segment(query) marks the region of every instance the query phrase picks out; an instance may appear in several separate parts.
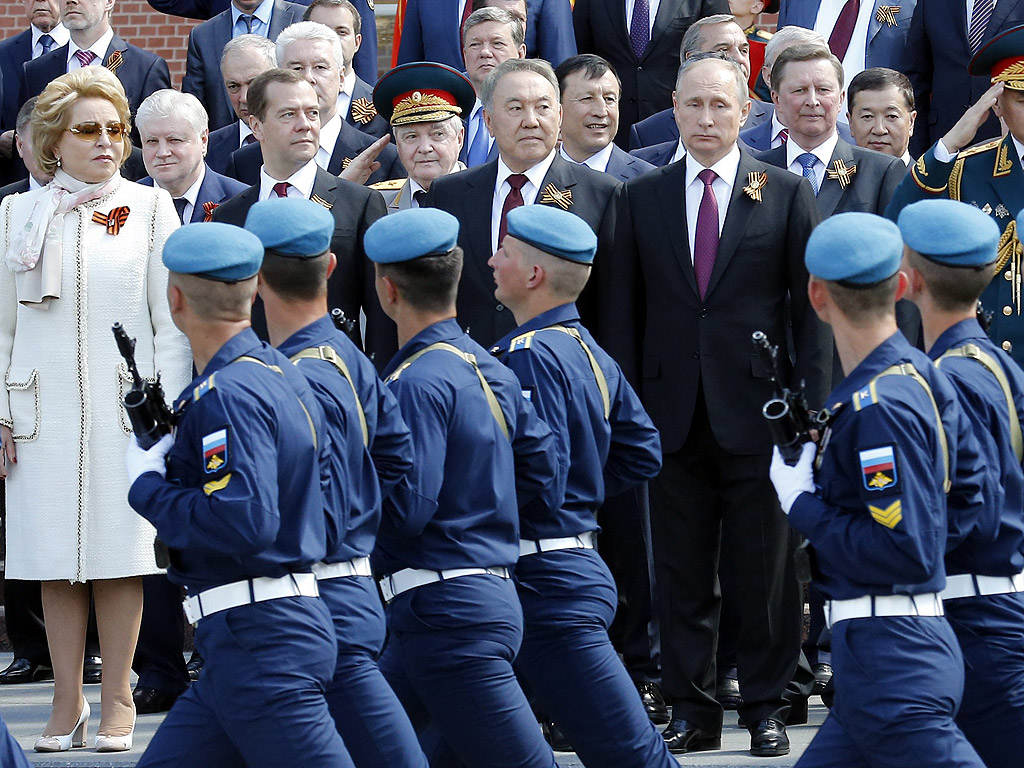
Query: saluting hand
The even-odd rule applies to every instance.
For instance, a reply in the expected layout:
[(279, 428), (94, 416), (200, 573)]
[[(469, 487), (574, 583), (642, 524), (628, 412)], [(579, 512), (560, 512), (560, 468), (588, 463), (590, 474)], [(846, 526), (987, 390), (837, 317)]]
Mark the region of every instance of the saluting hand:
[(375, 160), (390, 140), (390, 135), (386, 135), (371, 144), (354, 158), (344, 170), (339, 174), (339, 178), (354, 182), (363, 185), (373, 173), (380, 169), (381, 163)]
[(951, 154), (955, 154), (972, 143), (978, 131), (988, 118), (990, 112), (995, 105), (998, 97), (1003, 91), (1005, 85), (1001, 82), (989, 88), (976, 103), (969, 108), (959, 120), (942, 139), (942, 143)]

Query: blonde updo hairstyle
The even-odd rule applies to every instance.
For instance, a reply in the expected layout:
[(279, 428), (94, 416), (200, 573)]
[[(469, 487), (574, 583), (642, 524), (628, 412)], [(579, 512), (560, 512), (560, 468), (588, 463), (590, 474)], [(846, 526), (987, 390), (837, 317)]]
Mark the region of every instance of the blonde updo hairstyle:
[(62, 135), (70, 126), (72, 106), (80, 99), (97, 98), (110, 102), (116, 109), (119, 119), (126, 127), (121, 139), (124, 149), (121, 161), (122, 166), (131, 152), (132, 146), (128, 133), (130, 129), (130, 109), (123, 86), (113, 73), (101, 66), (87, 66), (60, 76), (51, 81), (39, 96), (31, 117), (33, 147), (39, 166), (44, 173), (53, 174), (58, 166), (56, 151)]

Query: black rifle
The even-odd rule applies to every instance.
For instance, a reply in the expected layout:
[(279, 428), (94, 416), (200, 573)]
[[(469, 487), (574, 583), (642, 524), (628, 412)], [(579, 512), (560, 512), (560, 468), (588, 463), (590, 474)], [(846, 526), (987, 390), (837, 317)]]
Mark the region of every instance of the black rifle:
[(335, 327), (340, 331), (344, 333), (361, 348), (361, 343), (358, 337), (356, 325), (356, 320), (347, 318), (344, 312), (341, 308), (336, 308), (331, 310), (330, 315)]
[[(132, 387), (124, 396), (123, 403), (139, 445), (147, 451), (164, 436), (171, 433), (174, 422), (174, 414), (166, 403), (159, 375), (152, 381), (144, 380), (139, 373), (135, 359), (135, 339), (129, 338), (119, 321), (113, 325), (112, 329), (118, 348), (132, 377)], [(154, 542), (154, 550), (157, 567), (166, 568), (171, 564), (167, 546), (157, 537)]]
[(761, 331), (755, 331), (752, 337), (752, 342), (759, 357), (769, 376), (775, 391), (775, 396), (765, 403), (762, 409), (763, 416), (767, 422), (774, 444), (778, 447), (784, 460), (791, 466), (798, 462), (803, 445), (811, 440), (810, 431), (815, 425), (806, 401), (803, 381), (795, 392), (784, 385), (778, 366), (778, 347), (770, 344), (765, 334)]

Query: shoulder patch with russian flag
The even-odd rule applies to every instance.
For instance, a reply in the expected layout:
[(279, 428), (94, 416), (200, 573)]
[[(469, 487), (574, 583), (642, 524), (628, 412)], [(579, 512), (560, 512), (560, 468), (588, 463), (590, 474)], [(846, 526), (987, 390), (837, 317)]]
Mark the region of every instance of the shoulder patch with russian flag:
[(860, 451), (859, 458), (864, 485), (868, 491), (881, 491), (892, 488), (898, 484), (898, 476), (896, 462), (895, 446), (892, 444)]
[(213, 473), (218, 471), (227, 463), (228, 441), (228, 432), (227, 427), (206, 435), (202, 439), (203, 462), (206, 473)]

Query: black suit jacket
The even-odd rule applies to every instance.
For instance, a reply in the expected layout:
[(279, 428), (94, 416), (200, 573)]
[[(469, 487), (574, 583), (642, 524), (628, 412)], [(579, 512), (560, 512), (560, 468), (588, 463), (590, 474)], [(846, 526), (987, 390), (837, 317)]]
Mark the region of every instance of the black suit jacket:
[(239, 131), (237, 121), (209, 133), (206, 160), (208, 166), (218, 173), (228, 175), (227, 171), (229, 166), (232, 153), (240, 148), (239, 141)]
[[(377, 139), (361, 132), (344, 121), (326, 170), (333, 175), (339, 175), (350, 160), (354, 158)], [(225, 174), (250, 185), (259, 183), (259, 170), (263, 163), (262, 149), (259, 143), (253, 143), (236, 150), (231, 156)], [(406, 178), (408, 174), (401, 163), (394, 145), (389, 143), (382, 151), (377, 159), (382, 166), (370, 176), (366, 183), (368, 185), (392, 179)]]
[[(349, 113), (344, 120), (363, 133), (379, 138), (391, 132), (391, 126), (373, 107), (372, 86), (360, 78), (356, 76), (352, 96), (352, 106), (358, 102), (364, 109), (359, 111), (358, 117), (350, 104)], [(369, 111), (367, 107), (372, 108), (372, 118)]]
[[(338, 178), (318, 167), (312, 193), (334, 216), (335, 226), (331, 246), (339, 264), (328, 282), (328, 307), (342, 309), (347, 317), (359, 323), (361, 309), (366, 313), (365, 348), (380, 371), (397, 351), (397, 335), (395, 325), (381, 310), (374, 286), (373, 269), (363, 250), (363, 240), (367, 227), (387, 213), (383, 197), (377, 191)], [(250, 187), (221, 205), (214, 211), (213, 220), (243, 226), (249, 210), (259, 197), (259, 184)], [(265, 315), (261, 301), (258, 297), (253, 307), (253, 328), (262, 339), (268, 339)]]
[(630, 126), (642, 119), (671, 106), (671, 96), (680, 62), (679, 51), (682, 37), (695, 20), (717, 13), (730, 13), (728, 0), (662, 0), (655, 18), (650, 41), (642, 56), (638, 60), (628, 37), (623, 0), (576, 0), (573, 13), (578, 53), (595, 53), (611, 62), (622, 83), (619, 130), (615, 142), (626, 149)]
[[(198, 191), (197, 199), (188, 223), (198, 223), (208, 220), (203, 204), (208, 203), (213, 205), (211, 213), (222, 203), (244, 191), (247, 187), (242, 183), (213, 171), (207, 163), (206, 173)], [(155, 186), (152, 177), (147, 176), (138, 182), (148, 186)]]
[[(496, 300), (493, 273), (487, 262), (491, 255), (491, 215), (497, 172), (497, 159), (471, 169), (436, 179), (431, 185), (423, 206), (440, 208), (456, 216), (460, 222), (459, 245), (464, 249), (464, 263), (457, 299), (458, 321), (478, 343), (488, 347), (517, 326), (511, 311)], [(610, 176), (567, 161), (556, 155), (541, 185), (541, 191), (550, 183), (559, 191), (570, 190), (572, 198), (569, 210), (584, 219), (600, 237), (594, 269), (598, 269), (612, 243), (611, 238), (614, 228), (613, 194), (621, 184)], [(596, 293), (587, 288), (578, 303), (584, 323), (597, 334), (599, 309), (596, 304)]]
[[(806, 242), (819, 218), (810, 185), (801, 178), (756, 159), (743, 149), (706, 297), (699, 297), (688, 239), (685, 209), (685, 161), (668, 165), (626, 183), (618, 196), (614, 259), (601, 284), (602, 308), (611, 325), (602, 345), (620, 362), (628, 377), (640, 384), (641, 398), (661, 433), (663, 452), (679, 451), (691, 426), (698, 392), (701, 388), (714, 434), (721, 448), (739, 454), (768, 453), (771, 441), (760, 410), (772, 393), (772, 386), (751, 345), (751, 333), (760, 329), (784, 351), (791, 331), (793, 349), (779, 355), (786, 383), (806, 380), (809, 402), (819, 407), (829, 390), (832, 355), (831, 333), (817, 318), (807, 299)], [(766, 176), (760, 203), (743, 191), (753, 173)]]

